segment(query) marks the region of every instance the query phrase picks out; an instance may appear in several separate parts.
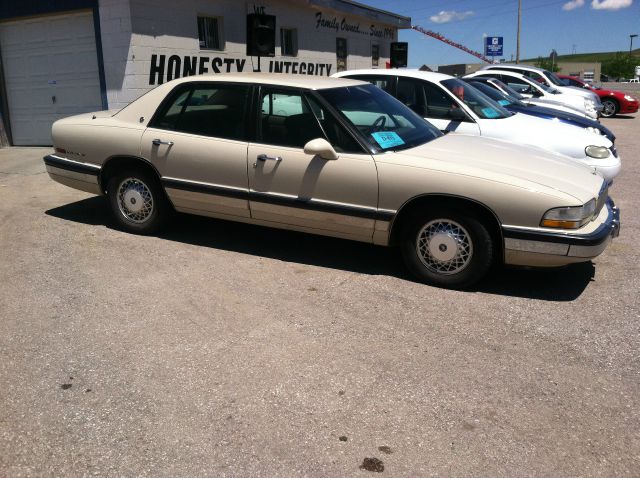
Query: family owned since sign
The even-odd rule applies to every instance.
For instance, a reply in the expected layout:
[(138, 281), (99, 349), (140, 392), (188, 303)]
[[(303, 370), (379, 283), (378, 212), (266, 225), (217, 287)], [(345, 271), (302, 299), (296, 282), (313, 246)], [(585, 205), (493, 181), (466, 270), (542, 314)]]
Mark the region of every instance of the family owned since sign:
[(341, 31), (365, 35), (376, 38), (393, 39), (395, 37), (393, 28), (378, 28), (373, 24), (368, 27), (370, 28), (361, 28), (360, 23), (351, 23), (344, 17), (340, 20), (336, 17), (325, 17), (322, 12), (318, 12), (315, 14), (316, 24), (316, 30), (327, 29), (336, 32)]
[[(149, 85), (161, 84), (166, 81), (170, 81), (177, 78), (199, 74), (254, 71), (253, 67), (247, 64), (247, 58), (210, 57), (206, 56), (185, 56), (181, 57), (177, 55), (162, 55), (152, 54), (149, 72)], [(332, 64), (307, 62), (270, 60), (267, 68), (261, 70), (273, 73), (282, 73), (306, 75), (331, 76)]]

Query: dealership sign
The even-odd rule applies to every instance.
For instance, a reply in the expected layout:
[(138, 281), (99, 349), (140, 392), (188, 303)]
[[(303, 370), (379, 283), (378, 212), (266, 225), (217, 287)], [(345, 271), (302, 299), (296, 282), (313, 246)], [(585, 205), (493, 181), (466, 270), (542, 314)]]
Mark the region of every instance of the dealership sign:
[(485, 53), (484, 51), (485, 56), (489, 56), (493, 57), (498, 56), (503, 56), (503, 37), (486, 37), (485, 40)]
[[(149, 85), (161, 84), (177, 78), (195, 75), (251, 71), (255, 71), (251, 65), (247, 65), (247, 58), (238, 58), (199, 56), (191, 56), (165, 55), (152, 54), (149, 72)], [(270, 60), (267, 71), (271, 73), (282, 73), (304, 75), (331, 76), (332, 64), (324, 63), (289, 61)]]

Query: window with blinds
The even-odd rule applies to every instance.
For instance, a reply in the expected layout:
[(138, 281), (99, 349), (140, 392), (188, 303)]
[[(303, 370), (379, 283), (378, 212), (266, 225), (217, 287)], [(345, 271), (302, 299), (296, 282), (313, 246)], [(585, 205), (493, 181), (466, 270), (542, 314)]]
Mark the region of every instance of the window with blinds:
[(198, 16), (197, 20), (198, 22), (198, 27), (199, 45), (201, 49), (223, 50), (223, 45), (220, 28), (221, 19), (217, 17), (210, 17)]

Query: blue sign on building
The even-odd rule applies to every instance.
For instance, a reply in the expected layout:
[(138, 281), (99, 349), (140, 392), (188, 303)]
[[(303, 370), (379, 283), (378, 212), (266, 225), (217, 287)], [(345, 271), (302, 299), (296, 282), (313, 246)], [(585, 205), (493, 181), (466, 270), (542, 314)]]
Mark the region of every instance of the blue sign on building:
[(503, 37), (493, 37), (489, 36), (485, 38), (485, 56), (495, 57), (498, 56), (503, 56)]

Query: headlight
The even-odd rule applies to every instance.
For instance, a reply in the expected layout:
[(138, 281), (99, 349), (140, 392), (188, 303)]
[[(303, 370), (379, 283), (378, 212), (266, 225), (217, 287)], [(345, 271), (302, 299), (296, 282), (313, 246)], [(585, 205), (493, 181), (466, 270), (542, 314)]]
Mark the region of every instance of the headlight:
[(602, 131), (597, 128), (593, 127), (587, 127), (586, 130), (590, 132), (595, 134), (602, 135)]
[(592, 99), (586, 98), (584, 100), (584, 106), (587, 111), (595, 111), (595, 103)]
[(585, 152), (588, 157), (599, 159), (604, 159), (609, 157), (610, 153), (609, 149), (603, 146), (590, 145), (585, 148)]
[(592, 199), (587, 203), (582, 206), (554, 208), (546, 212), (541, 222), (541, 227), (547, 227), (567, 229), (578, 229), (588, 222), (593, 218), (596, 208), (596, 200)]
[(628, 95), (624, 95), (624, 99), (628, 101), (637, 101), (632, 96)]

